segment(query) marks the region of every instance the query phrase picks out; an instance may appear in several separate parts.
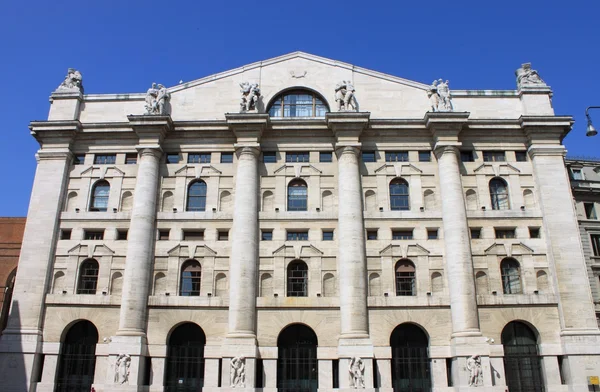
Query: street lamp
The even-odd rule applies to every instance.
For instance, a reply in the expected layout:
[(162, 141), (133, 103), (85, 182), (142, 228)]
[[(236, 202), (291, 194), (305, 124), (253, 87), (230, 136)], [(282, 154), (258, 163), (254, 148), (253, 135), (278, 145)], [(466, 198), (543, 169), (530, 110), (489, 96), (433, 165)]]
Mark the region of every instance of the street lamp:
[(600, 106), (591, 106), (586, 109), (585, 115), (586, 113), (587, 123), (587, 127), (586, 136), (590, 137), (593, 136), (597, 135), (597, 131), (594, 127), (590, 116), (588, 112), (590, 108), (591, 109), (600, 109)]

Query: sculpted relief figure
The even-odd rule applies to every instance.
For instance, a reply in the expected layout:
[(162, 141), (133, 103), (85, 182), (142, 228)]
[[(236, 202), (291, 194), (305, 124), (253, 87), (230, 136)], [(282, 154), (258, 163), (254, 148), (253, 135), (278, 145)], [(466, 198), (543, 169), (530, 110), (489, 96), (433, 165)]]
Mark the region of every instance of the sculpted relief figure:
[(336, 85), (335, 92), (335, 98), (338, 105), (338, 111), (358, 111), (358, 107), (355, 95), (355, 89), (351, 82), (352, 81), (342, 81)]
[(517, 87), (520, 88), (524, 86), (540, 85), (545, 86), (546, 84), (541, 78), (536, 70), (531, 70), (531, 63), (523, 63), (521, 68), (517, 69), (515, 73), (517, 78)]
[(479, 355), (473, 355), (467, 359), (466, 367), (469, 372), (469, 386), (475, 387), (483, 385), (482, 375), (483, 376), (482, 372), (481, 359)]
[(69, 91), (67, 92), (80, 91), (82, 94), (84, 91), (82, 81), (82, 76), (79, 71), (72, 68), (68, 68), (68, 73), (63, 82), (57, 87), (56, 91)]
[(170, 95), (167, 90), (166, 87), (161, 84), (152, 83), (152, 86), (148, 90), (146, 94), (145, 103), (146, 115), (166, 115), (166, 102), (170, 99)]
[(124, 354), (120, 354), (117, 358), (115, 363), (114, 376), (114, 382), (118, 384), (124, 384), (128, 383), (129, 375), (130, 371), (131, 359), (130, 355)]
[(242, 357), (235, 357), (231, 359), (230, 366), (230, 386), (233, 388), (237, 387), (244, 388), (245, 386), (245, 357), (241, 356)]
[(351, 380), (351, 386), (356, 389), (365, 389), (364, 375), (365, 365), (363, 360), (359, 357), (352, 357), (350, 361), (349, 367), (349, 371)]
[(434, 80), (432, 84), (427, 91), (430, 102), (432, 112), (449, 112), (453, 111), (452, 99), (449, 88), (449, 82), (447, 79), (445, 82), (441, 79), (437, 80)]
[(241, 90), (240, 91), (242, 94), (240, 105), (240, 113), (252, 111), (257, 111), (257, 105), (260, 95), (260, 90), (259, 85), (255, 83), (251, 84), (247, 82), (243, 82), (245, 83), (240, 83)]

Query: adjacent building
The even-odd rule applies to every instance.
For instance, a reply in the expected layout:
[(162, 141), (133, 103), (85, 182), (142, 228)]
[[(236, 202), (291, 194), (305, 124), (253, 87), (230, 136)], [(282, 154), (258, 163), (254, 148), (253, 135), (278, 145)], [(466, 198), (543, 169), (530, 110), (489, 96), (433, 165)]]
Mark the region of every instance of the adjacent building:
[(144, 94), (83, 94), (82, 75), (73, 68), (52, 96), (48, 120), (30, 122), (31, 133), (41, 145), (8, 326), (0, 339), (0, 383), (4, 391), (218, 391), (232, 388), (295, 391), (362, 389), (388, 391), (587, 391), (589, 377), (600, 375), (600, 337), (588, 282), (588, 276), (561, 142), (572, 126), (572, 117), (554, 114), (551, 89), (528, 63), (517, 70), (517, 90), (450, 90), (447, 80), (425, 84), (298, 52), (167, 88), (156, 83)]
[(0, 331), (5, 328), (8, 316), (16, 274), (17, 267), (26, 219), (22, 217), (1, 217), (0, 220)]

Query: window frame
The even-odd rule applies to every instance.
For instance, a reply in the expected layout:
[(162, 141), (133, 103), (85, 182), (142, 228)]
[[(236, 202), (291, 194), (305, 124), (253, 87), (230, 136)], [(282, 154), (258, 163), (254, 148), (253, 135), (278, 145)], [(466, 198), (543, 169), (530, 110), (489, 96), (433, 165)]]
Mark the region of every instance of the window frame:
[(308, 235), (308, 230), (286, 230), (286, 241), (307, 241), (309, 240)]
[[(99, 180), (94, 183), (91, 191), (90, 204), (88, 210), (91, 212), (108, 212), (108, 207), (110, 195), (110, 190), (111, 186), (109, 182), (105, 180)], [(100, 194), (101, 191), (97, 188), (106, 188), (105, 193)]]
[(413, 240), (414, 238), (414, 229), (392, 229), (392, 240)]
[(308, 187), (307, 182), (301, 179), (297, 178), (288, 183), (287, 190), (287, 194), (286, 201), (287, 211), (299, 212), (308, 211)]
[(484, 162), (506, 162), (506, 151), (502, 150), (484, 150), (482, 153)]
[[(361, 153), (361, 159), (363, 163), (372, 163), (377, 162), (377, 158), (376, 151), (372, 150), (368, 150), (364, 151), (364, 149)], [(368, 157), (368, 159), (365, 159), (365, 157)], [(372, 158), (371, 160), (371, 156), (372, 154)]]
[(407, 151), (394, 150), (392, 151), (385, 151), (385, 162), (409, 162), (409, 152)]
[[(419, 162), (430, 162), (432, 161), (431, 156), (431, 151), (427, 150), (419, 150), (418, 153)], [(425, 154), (427, 154), (426, 159), (423, 158), (425, 158)]]
[(263, 151), (262, 154), (262, 162), (265, 163), (277, 163), (277, 152), (275, 151)]
[[(389, 193), (390, 211), (410, 211), (410, 186), (407, 181), (400, 177), (396, 177), (390, 181), (388, 187)], [(404, 186), (406, 189), (406, 193), (393, 193), (393, 187), (398, 187), (398, 191), (401, 191), (400, 186)]]
[(99, 271), (99, 265), (98, 261), (92, 258), (88, 258), (83, 261), (80, 265), (79, 269), (76, 293), (83, 295), (95, 295), (97, 290)]
[(498, 239), (513, 239), (517, 238), (516, 232), (516, 228), (496, 227), (494, 228), (495, 234), (495, 238)]
[(125, 156), (125, 164), (128, 165), (134, 165), (138, 163), (138, 154), (136, 153), (126, 153)]
[(285, 152), (285, 162), (288, 163), (309, 163), (310, 161), (310, 152), (308, 151), (288, 151), (290, 152)]
[[(261, 229), (261, 241), (272, 241), (273, 239), (273, 230), (271, 229)], [(265, 238), (268, 237), (270, 238)]]
[[(417, 296), (416, 266), (412, 260), (403, 258), (398, 260), (394, 265), (394, 278), (395, 292), (396, 296)], [(402, 267), (401, 263), (408, 265), (407, 271), (398, 271)], [(412, 268), (412, 271), (409, 270)]]
[(324, 229), (326, 230), (322, 230), (322, 241), (334, 241), (334, 230), (330, 229)]
[[(490, 199), (492, 210), (511, 210), (510, 195), (509, 187), (507, 181), (500, 177), (494, 177), (489, 181), (488, 186), (490, 195)], [(500, 188), (497, 184), (504, 183), (504, 192), (500, 192)]]
[[(333, 159), (333, 152), (329, 151), (330, 152), (319, 152), (319, 162), (322, 163), (332, 163)], [(324, 158), (325, 155), (325, 160)]]
[(212, 155), (210, 152), (200, 152), (198, 153), (188, 153), (187, 163), (190, 164), (204, 164), (211, 163), (211, 159)]
[[(502, 259), (500, 263), (501, 276), (502, 288), (504, 294), (523, 294), (523, 289), (521, 277), (521, 270), (519, 261), (513, 258), (507, 257)], [(507, 263), (512, 263), (516, 264), (516, 275), (514, 272), (515, 270), (504, 267)], [(511, 266), (514, 268), (515, 265)]]
[[(233, 155), (234, 155), (233, 152), (221, 152), (220, 159), (220, 163), (224, 164), (228, 164), (233, 163), (234, 158)], [(225, 160), (222, 158), (227, 157)]]
[[(202, 284), (202, 265), (198, 260), (194, 259), (188, 259), (182, 263), (180, 271), (179, 288), (179, 296), (188, 297), (193, 297), (200, 296)], [(190, 286), (190, 289), (185, 288), (184, 285)], [(185, 276), (183, 275), (189, 271), (189, 275)]]
[[(208, 190), (208, 187), (206, 182), (200, 179), (198, 180), (194, 180), (189, 184), (187, 188), (186, 203), (186, 211), (193, 212), (201, 212), (206, 211), (206, 202)], [(196, 184), (204, 184), (203, 188), (199, 185), (200, 186), (199, 190), (204, 190), (203, 195), (201, 191), (198, 195), (191, 194), (192, 186), (193, 188)], [(197, 206), (192, 206), (196, 201), (200, 204)]]
[[(272, 118), (312, 118), (316, 117), (319, 118), (324, 117), (326, 113), (330, 112), (329, 106), (326, 100), (319, 94), (313, 91), (306, 89), (291, 89), (281, 92), (270, 102), (266, 112)], [(298, 99), (296, 97), (296, 102), (292, 103), (293, 99), (286, 102), (286, 97), (297, 96), (301, 96), (303, 95), (310, 95), (312, 99), (312, 103), (297, 103)], [(306, 116), (290, 115), (290, 113), (295, 112), (297, 113), (299, 108), (307, 109), (310, 105), (310, 115)], [(276, 115), (274, 110), (278, 107), (279, 115)], [(286, 111), (286, 107), (290, 109), (287, 116), (285, 115)]]
[(308, 297), (308, 291), (309, 277), (307, 264), (302, 260), (297, 259), (290, 262), (286, 269), (286, 297)]
[(116, 164), (116, 154), (94, 154), (94, 164)]

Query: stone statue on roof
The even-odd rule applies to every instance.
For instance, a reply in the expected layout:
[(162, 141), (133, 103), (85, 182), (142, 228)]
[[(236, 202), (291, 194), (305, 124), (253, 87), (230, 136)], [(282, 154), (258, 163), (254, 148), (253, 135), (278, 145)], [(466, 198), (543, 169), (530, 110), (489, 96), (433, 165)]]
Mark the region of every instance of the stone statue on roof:
[(145, 103), (146, 115), (167, 115), (166, 104), (170, 98), (170, 94), (165, 86), (161, 84), (152, 83), (152, 87), (148, 89), (146, 94)]
[(438, 80), (434, 80), (431, 86), (428, 88), (427, 93), (430, 101), (431, 111), (436, 112), (451, 112), (454, 110), (452, 102), (452, 97), (449, 88), (449, 82), (447, 79), (444, 83), (443, 78)]
[(524, 63), (520, 68), (515, 71), (515, 74), (517, 78), (517, 87), (520, 88), (523, 86), (546, 86), (546, 84), (541, 78), (536, 70), (531, 69), (531, 63)]
[(358, 107), (355, 95), (355, 89), (351, 81), (342, 81), (336, 85), (335, 92), (335, 99), (338, 105), (338, 111), (358, 111)]
[(82, 80), (82, 74), (77, 70), (73, 68), (68, 68), (67, 75), (61, 84), (57, 87), (56, 92), (79, 92), (83, 93), (84, 91)]
[(257, 104), (261, 95), (259, 85), (255, 83), (251, 84), (249, 82), (245, 82), (240, 84), (241, 90), (242, 95), (240, 103), (240, 113), (248, 112), (257, 111)]

